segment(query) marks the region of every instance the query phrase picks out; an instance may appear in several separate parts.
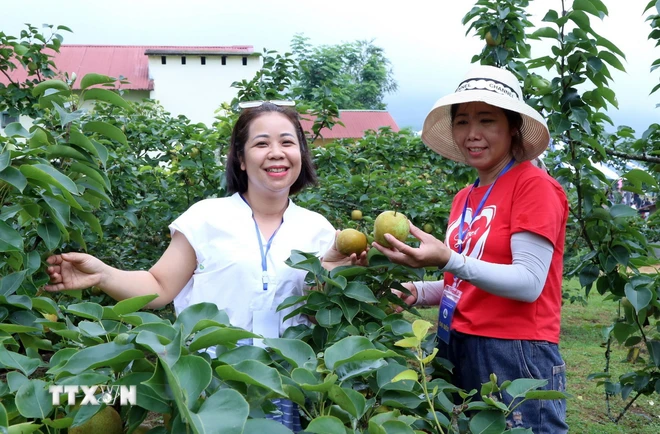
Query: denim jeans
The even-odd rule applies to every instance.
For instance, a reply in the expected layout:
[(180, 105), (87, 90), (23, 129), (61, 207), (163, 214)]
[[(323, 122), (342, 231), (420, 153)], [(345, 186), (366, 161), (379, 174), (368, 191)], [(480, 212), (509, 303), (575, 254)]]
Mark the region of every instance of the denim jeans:
[[(454, 364), (453, 384), (467, 391), (474, 389), (480, 392), (482, 383), (489, 382), (491, 372), (497, 375), (499, 384), (506, 380), (514, 380), (519, 378), (546, 379), (549, 383), (542, 389), (566, 391), (566, 366), (559, 352), (558, 345), (547, 341), (507, 340), (469, 335), (452, 330), (449, 344), (440, 341), (438, 355), (447, 359)], [(569, 432), (565, 421), (566, 413), (566, 400), (528, 400), (507, 417), (507, 422), (510, 427), (518, 427), (531, 428), (534, 434), (561, 434)], [(503, 391), (500, 400), (511, 408), (512, 397)]]

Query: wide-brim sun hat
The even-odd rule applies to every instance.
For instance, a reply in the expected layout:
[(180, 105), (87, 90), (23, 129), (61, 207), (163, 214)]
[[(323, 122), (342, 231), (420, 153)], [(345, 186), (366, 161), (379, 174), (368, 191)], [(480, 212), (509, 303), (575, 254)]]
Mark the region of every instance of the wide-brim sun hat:
[(532, 160), (541, 155), (548, 146), (550, 141), (549, 131), (545, 120), (538, 112), (524, 101), (519, 82), (513, 74), (507, 70), (491, 66), (481, 65), (474, 68), (467, 74), (454, 93), (441, 98), (437, 101), (425, 119), (422, 131), (422, 141), (432, 150), (445, 157), (458, 162), (466, 163), (466, 159), (454, 140), (452, 132), (451, 107), (456, 104), (475, 102), (483, 102), (493, 106), (519, 113), (522, 117), (521, 133), (523, 141), (524, 156), (515, 155), (518, 160)]

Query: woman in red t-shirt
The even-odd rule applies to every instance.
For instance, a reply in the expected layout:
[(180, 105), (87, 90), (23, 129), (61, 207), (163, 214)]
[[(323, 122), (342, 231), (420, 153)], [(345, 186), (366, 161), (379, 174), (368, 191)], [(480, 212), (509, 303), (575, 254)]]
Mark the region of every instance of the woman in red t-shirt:
[[(411, 295), (400, 294), (408, 304), (440, 306), (438, 330), (440, 355), (454, 364), (454, 384), (465, 390), (480, 389), (494, 372), (500, 380), (531, 378), (548, 380), (546, 389), (564, 391), (566, 383), (565, 366), (558, 349), (560, 322), (564, 241), (568, 210), (566, 195), (559, 183), (532, 163), (548, 146), (550, 139), (546, 123), (540, 114), (524, 102), (520, 86), (515, 76), (506, 70), (489, 66), (478, 66), (469, 73), (454, 93), (440, 99), (427, 116), (423, 127), (422, 140), (431, 149), (443, 156), (475, 168), (478, 174), (477, 182), (460, 191), (453, 201), (444, 243), (411, 224), (411, 234), (420, 239), (420, 246), (414, 249), (386, 234), (392, 248), (372, 244), (394, 262), (415, 267), (439, 266), (445, 273), (443, 280), (432, 282), (412, 282), (405, 284)], [(565, 400), (542, 401), (530, 400), (517, 407), (506, 422), (512, 427), (530, 428), (536, 433), (566, 433)], [(505, 392), (501, 398), (508, 406), (513, 400)]]

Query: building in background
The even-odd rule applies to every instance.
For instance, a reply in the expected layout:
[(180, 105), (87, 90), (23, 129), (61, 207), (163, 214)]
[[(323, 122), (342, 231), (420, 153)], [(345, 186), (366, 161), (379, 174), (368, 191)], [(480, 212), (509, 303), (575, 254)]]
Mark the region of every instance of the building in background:
[[(86, 73), (96, 73), (118, 78), (122, 77), (129, 83), (118, 85), (125, 92), (124, 96), (127, 100), (140, 101), (146, 98), (158, 100), (164, 108), (174, 116), (184, 115), (194, 122), (202, 122), (210, 126), (214, 119), (214, 113), (221, 103), (231, 101), (236, 95), (236, 89), (231, 87), (232, 82), (252, 79), (261, 66), (261, 58), (250, 45), (232, 46), (132, 46), (110, 45), (62, 45), (59, 53), (54, 53), (53, 59), (59, 75), (68, 74), (70, 78), (74, 72), (77, 79), (73, 90), (79, 89), (80, 80)], [(28, 75), (22, 67), (8, 73), (13, 81), (25, 81)], [(6, 124), (14, 120), (2, 115), (1, 123)], [(29, 119), (20, 119), (27, 128), (31, 123)], [(7, 78), (0, 75), (0, 82), (8, 84)]]

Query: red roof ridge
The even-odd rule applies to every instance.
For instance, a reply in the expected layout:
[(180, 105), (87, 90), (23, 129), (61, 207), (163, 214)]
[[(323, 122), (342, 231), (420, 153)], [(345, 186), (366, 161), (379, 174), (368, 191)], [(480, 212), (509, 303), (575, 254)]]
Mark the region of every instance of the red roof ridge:
[(61, 47), (65, 47), (80, 48), (84, 47), (97, 48), (154, 48), (177, 49), (202, 48), (208, 49), (229, 48), (239, 48), (244, 49), (255, 48), (251, 45), (231, 45), (217, 46), (195, 45), (178, 46), (162, 45), (151, 45), (129, 44), (126, 45), (122, 44), (62, 44)]

